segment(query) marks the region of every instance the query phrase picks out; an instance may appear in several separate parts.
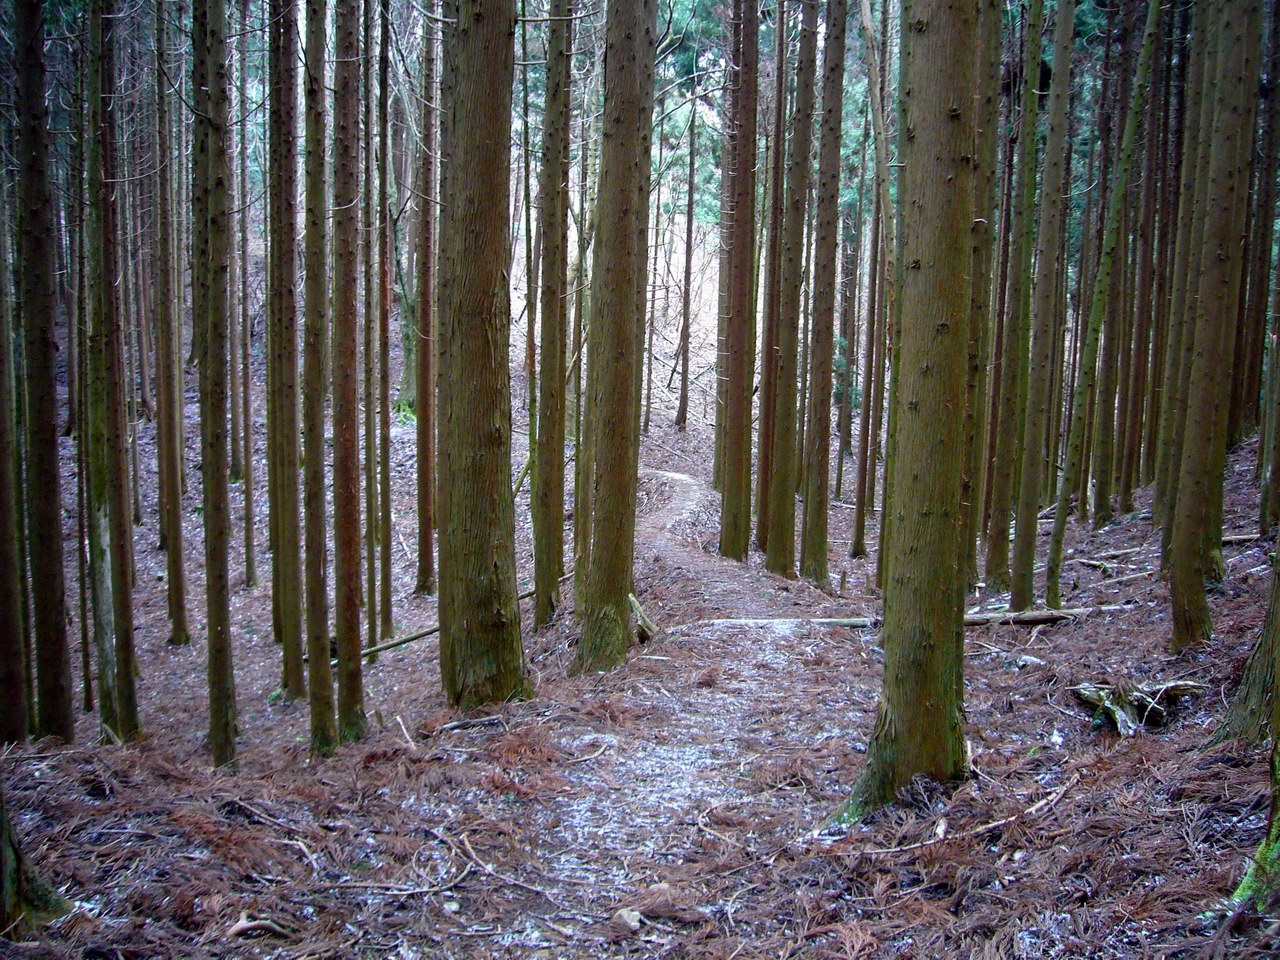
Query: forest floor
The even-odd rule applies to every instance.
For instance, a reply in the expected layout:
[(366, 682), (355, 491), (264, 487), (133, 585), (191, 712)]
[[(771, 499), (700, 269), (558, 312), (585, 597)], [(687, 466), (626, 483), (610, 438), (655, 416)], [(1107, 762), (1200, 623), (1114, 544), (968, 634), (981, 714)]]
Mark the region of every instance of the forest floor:
[[(194, 644), (166, 646), (163, 555), (154, 549), (154, 503), (144, 500), (138, 547), (139, 697), (147, 739), (128, 746), (92, 746), (94, 719), (82, 716), (77, 747), (38, 743), (0, 756), (5, 792), (32, 859), (74, 901), (73, 911), (13, 955), (98, 958), (617, 957), (1106, 957), (1275, 955), (1276, 923), (1226, 923), (1219, 909), (1263, 833), (1270, 794), (1262, 750), (1238, 743), (1204, 750), (1262, 621), (1271, 572), (1266, 541), (1228, 547), (1229, 578), (1213, 597), (1218, 639), (1209, 650), (1170, 656), (1167, 587), (1154, 572), (1160, 543), (1144, 507), (1097, 533), (1072, 524), (1064, 590), (1069, 607), (1127, 603), (1129, 609), (1047, 627), (993, 626), (967, 630), (966, 706), (975, 775), (963, 784), (910, 786), (896, 806), (846, 834), (819, 831), (855, 778), (873, 723), (882, 667), (877, 631), (819, 627), (808, 618), (874, 615), (880, 610), (872, 559), (848, 560), (846, 542), (832, 541), (833, 594), (765, 573), (756, 553), (746, 566), (716, 557), (718, 498), (709, 487), (710, 428), (702, 421), (677, 434), (663, 420), (645, 439), (635, 569), (640, 602), (663, 631), (609, 675), (567, 676), (575, 639), (571, 588), (554, 627), (535, 635), (523, 603), (533, 699), (461, 717), (440, 694), (435, 637), (385, 653), (364, 671), (371, 735), (322, 761), (308, 759), (306, 704), (278, 701), (279, 654), (271, 638), (264, 510), (259, 518), (260, 587), (243, 588), (239, 552), (233, 556), (237, 679), (242, 735), (238, 773), (208, 770), (198, 513), (187, 511)], [(1098, 727), (1068, 689), (1080, 681), (1197, 679), (1211, 690), (1164, 726), (1125, 739)], [(401, 633), (435, 624), (434, 599), (412, 596), (412, 427), (396, 426), (396, 626)], [(1226, 532), (1253, 533), (1257, 499), (1250, 444), (1232, 454), (1227, 485)], [(517, 503), (520, 578), (531, 575), (527, 487)], [(847, 537), (853, 511), (833, 506), (832, 538)], [(968, 603), (997, 609), (1002, 596), (977, 596)], [(1077, 562), (1122, 549), (1131, 552), (1091, 565)]]

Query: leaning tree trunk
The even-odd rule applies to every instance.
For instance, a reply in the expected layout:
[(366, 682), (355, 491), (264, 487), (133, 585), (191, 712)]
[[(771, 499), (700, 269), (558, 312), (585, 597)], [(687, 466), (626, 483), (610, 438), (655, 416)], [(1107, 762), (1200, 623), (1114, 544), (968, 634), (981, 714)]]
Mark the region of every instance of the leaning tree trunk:
[(972, 161), (975, 108), (970, 53), (976, 39), (976, 8), (937, 0), (914, 0), (910, 8), (911, 31), (903, 68), (912, 95), (901, 105), (904, 128), (915, 132), (902, 143), (902, 191), (914, 200), (902, 209), (902, 255), (901, 316), (896, 352), (898, 419), (891, 467), (895, 509), (900, 510), (887, 550), (883, 638), (885, 653), (884, 683), (867, 760), (850, 797), (835, 814), (838, 821), (853, 822), (892, 800), (898, 788), (920, 773), (942, 781), (963, 776), (966, 763), (961, 717), (959, 645), (953, 641), (962, 624), (961, 592), (955, 586), (964, 576), (957, 523), (960, 510), (964, 449), (955, 439), (956, 414), (965, 402), (974, 175)]
[(450, 27), (445, 36), (439, 284), (440, 329), (439, 436), (440, 566), (440, 648), (442, 681), (448, 701), (462, 709), (523, 694), (527, 688), (517, 600), (514, 554), (514, 505), (510, 474), (509, 305), (506, 278), (509, 245), (510, 139), (515, 17), (514, 0), (451, 0), (445, 6)]

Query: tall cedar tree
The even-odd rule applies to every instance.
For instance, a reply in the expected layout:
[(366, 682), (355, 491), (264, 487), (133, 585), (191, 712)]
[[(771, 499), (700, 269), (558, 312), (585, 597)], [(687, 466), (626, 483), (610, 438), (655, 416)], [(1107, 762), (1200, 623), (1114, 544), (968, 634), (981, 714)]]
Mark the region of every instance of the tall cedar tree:
[(899, 422), (891, 464), (895, 536), (887, 545), (883, 640), (885, 652), (884, 683), (865, 766), (836, 819), (853, 822), (892, 800), (896, 791), (918, 773), (943, 781), (963, 776), (966, 762), (961, 726), (960, 650), (954, 639), (961, 627), (962, 607), (956, 584), (963, 575), (957, 525), (961, 504), (963, 446), (954, 442), (955, 414), (964, 403), (970, 294), (968, 279), (973, 211), (973, 144), (975, 107), (971, 52), (977, 39), (976, 5), (937, 0), (914, 0), (903, 13), (903, 86), (901, 104), (903, 127), (914, 134), (903, 138), (901, 190), (914, 201), (903, 206), (901, 227), (902, 263), (896, 397)]
[(0, 694), (7, 708), (0, 712), (0, 745), (24, 741), (28, 735), (27, 662), (24, 638), (25, 600), (22, 588), (18, 530), (22, 498), (15, 466), (19, 447), (15, 416), (14, 354), (11, 338), (12, 320), (10, 311), (7, 230), (0, 229)]
[(1054, 40), (1053, 72), (1049, 92), (1049, 112), (1035, 264), (1035, 283), (1030, 322), (1033, 328), (1025, 417), (1025, 431), (1017, 502), (1012, 573), (1012, 610), (1028, 608), (1033, 599), (1033, 571), (1038, 530), (1038, 508), (1045, 469), (1045, 444), (1051, 414), (1050, 395), (1059, 277), (1058, 264), (1063, 207), (1061, 200), (1065, 183), (1065, 159), (1075, 0), (1059, 0)]
[(754, 328), (755, 274), (756, 115), (759, 18), (758, 5), (750, 0), (734, 0), (734, 27), (739, 54), (733, 71), (731, 155), (726, 162), (730, 175), (730, 209), (729, 243), (722, 267), (727, 269), (723, 343), (721, 347), (724, 400), (721, 476), (722, 501), (719, 552), (727, 557), (744, 561), (749, 548), (752, 384), (752, 337)]
[[(184, 539), (182, 520), (182, 443), (184, 435), (182, 413), (182, 373), (180, 365), (180, 314), (176, 291), (176, 263), (174, 233), (172, 166), (169, 162), (156, 163), (155, 188), (156, 255), (153, 259), (155, 284), (158, 415), (157, 441), (159, 446), (158, 464), (160, 486), (161, 536), (166, 554), (168, 608), (171, 626), (170, 644), (187, 645), (190, 641), (187, 617)], [(160, 157), (172, 157), (169, 82), (167, 78), (174, 75), (169, 19), (161, 4), (157, 2), (155, 21), (156, 59), (155, 144)]]
[(800, 571), (803, 576), (825, 586), (828, 578), (828, 508), (832, 373), (839, 208), (840, 157), (847, 8), (847, 0), (828, 0), (826, 15), (823, 88), (815, 226), (812, 325), (812, 385), (805, 442), (805, 468)]
[(542, 149), (541, 184), (541, 366), (539, 370), (538, 453), (534, 463), (533, 498), (535, 586), (535, 627), (548, 625), (559, 603), (559, 583), (564, 563), (565, 401), (567, 300), (566, 295), (569, 208), (568, 187), (571, 108), (572, 0), (552, 0), (547, 42), (547, 93)]
[(303, 489), (306, 597), (306, 639), (311, 750), (320, 756), (331, 753), (337, 740), (333, 683), (330, 661), (327, 566), (328, 554), (326, 511), (325, 372), (327, 361), (329, 313), (328, 309), (327, 206), (326, 158), (327, 141), (325, 64), (326, 52), (327, 0), (307, 0), (304, 67), (305, 127), (305, 191), (303, 429)]
[(117, 301), (118, 273), (114, 93), (116, 31), (120, 25), (113, 0), (97, 0), (90, 9), (90, 97), (92, 112), (88, 179), (93, 230), (94, 275), (93, 366), (91, 495), (97, 566), (101, 576), (97, 602), (100, 611), (99, 636), (100, 720), (123, 740), (140, 733), (135, 686), (136, 665), (132, 603), (132, 568), (130, 492), (126, 426), (123, 318)]
[(360, 62), (358, 44), (359, 0), (337, 0), (335, 8), (336, 60), (334, 75), (334, 187), (333, 242), (334, 246), (332, 391), (333, 395), (333, 473), (335, 624), (338, 666), (338, 733), (342, 741), (359, 739), (365, 732), (360, 646), (360, 498), (357, 371), (358, 349), (357, 270), (358, 219), (359, 86)]
[(1213, 82), (1206, 86), (1213, 117), (1206, 202), (1201, 215), (1206, 219), (1200, 264), (1186, 426), (1170, 543), (1169, 569), (1173, 619), (1172, 648), (1176, 651), (1209, 638), (1213, 632), (1205, 586), (1212, 573), (1211, 555), (1220, 551), (1222, 486), (1220, 478), (1227, 440), (1227, 417), (1231, 386), (1230, 360), (1239, 313), (1247, 196), (1260, 51), (1261, 0), (1220, 3)]
[(515, 17), (514, 0), (450, 0), (445, 5), (447, 27), (444, 50), (439, 294), (440, 330), (438, 490), (440, 511), (440, 648), (442, 681), (448, 701), (462, 709), (523, 694), (527, 688), (516, 589), (514, 551), (514, 506), (510, 473), (511, 419), (508, 373), (510, 309), (506, 283), (509, 244), (510, 146)]
[(378, 273), (379, 285), (378, 308), (378, 425), (379, 429), (378, 452), (379, 512), (377, 528), (380, 564), (379, 575), (380, 598), (378, 631), (381, 639), (389, 640), (394, 630), (392, 610), (392, 555), (391, 551), (392, 519), (390, 467), (391, 463), (390, 347), (391, 257), (390, 245), (393, 213), (390, 197), (390, 181), (392, 162), (388, 144), (390, 90), (390, 0), (380, 0), (378, 131), (379, 146), (378, 207)]
[[(417, 267), (417, 329), (415, 390), (418, 528), (416, 591), (431, 594), (436, 590), (435, 537), (436, 408), (435, 402), (437, 346), (436, 339), (436, 244), (437, 58), (436, 27), (430, 23), (423, 41), (423, 84), (421, 124), (423, 135), (419, 182), (422, 208), (419, 229)], [(433, 13), (436, 8), (433, 0), (430, 8)]]
[[(38, 734), (72, 741), (74, 734), (74, 702), (66, 628), (62, 514), (58, 443), (58, 402), (56, 380), (54, 224), (49, 171), (49, 126), (45, 100), (44, 7), (42, 0), (18, 0), (15, 10), (20, 154), (17, 282), (25, 331), (25, 370), (27, 446), (26, 469), (31, 588), (33, 597), (37, 674)], [(127, 734), (136, 733), (136, 719)]]
[(587, 363), (596, 370), (590, 419), (585, 428), (593, 433), (595, 449), (609, 455), (596, 457), (589, 481), (594, 491), (590, 556), (582, 613), (583, 633), (574, 667), (579, 670), (607, 669), (625, 662), (627, 649), (634, 635), (628, 596), (632, 588), (638, 453), (638, 391), (647, 276), (646, 253), (654, 69), (656, 4), (651, 0), (638, 0), (628, 4), (611, 4), (607, 10), (603, 129), (591, 297), (593, 325), (597, 328)]
[(1018, 462), (1024, 441), (1030, 329), (1030, 278), (1036, 190), (1039, 90), (1044, 0), (1031, 0), (1025, 39), (1025, 53), (1022, 63), (1021, 108), (1017, 139), (1017, 186), (1011, 211), (1009, 281), (999, 388), (1000, 404), (992, 478), (991, 511), (987, 542), (986, 577), (990, 590), (1005, 590), (1010, 584), (1009, 557), (1010, 516), (1017, 489)]
[[(805, 279), (805, 230), (810, 179), (812, 130), (815, 95), (817, 20), (817, 0), (802, 0), (796, 85), (787, 158), (785, 207), (780, 255), (776, 357), (765, 357), (763, 362), (775, 364), (773, 447), (776, 455), (768, 478), (769, 488), (761, 496), (769, 499), (768, 528), (765, 564), (770, 571), (787, 577), (795, 574), (795, 512), (796, 470), (798, 361), (801, 319), (801, 288)], [(782, 190), (782, 184), (775, 184), (774, 190)], [(774, 148), (781, 151), (780, 141)]]
[(306, 694), (302, 657), (302, 592), (298, 484), (299, 460), (298, 385), (298, 329), (296, 296), (297, 254), (297, 139), (296, 0), (272, 0), (270, 46), (270, 137), (272, 160), (269, 188), (271, 196), (269, 294), (269, 348), (268, 455), (270, 528), (273, 533), (272, 580), (274, 635), (283, 652), (282, 692), (287, 699), (300, 698)]
[(212, 0), (202, 8), (197, 4), (193, 34), (194, 74), (206, 87), (195, 120), (196, 164), (193, 173), (193, 193), (203, 198), (192, 228), (195, 256), (203, 265), (201, 291), (204, 345), (201, 360), (203, 513), (205, 548), (210, 744), (215, 768), (234, 764), (237, 726), (230, 618), (229, 573), (230, 508), (228, 487), (229, 335), (230, 315), (228, 293), (229, 263), (231, 255), (229, 153), (230, 144), (226, 0)]

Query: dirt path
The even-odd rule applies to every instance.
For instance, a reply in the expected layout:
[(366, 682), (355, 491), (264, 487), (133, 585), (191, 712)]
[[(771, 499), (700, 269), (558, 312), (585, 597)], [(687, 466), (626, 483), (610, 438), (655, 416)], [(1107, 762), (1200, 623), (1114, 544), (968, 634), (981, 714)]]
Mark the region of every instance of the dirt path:
[[(37, 744), (0, 758), (7, 796), (35, 859), (78, 905), (45, 934), (59, 956), (346, 958), (560, 958), (993, 957), (1180, 955), (1215, 934), (1198, 916), (1231, 886), (1265, 826), (1267, 767), (1259, 752), (1235, 745), (1199, 754), (1266, 604), (1266, 543), (1243, 546), (1215, 606), (1220, 646), (1197, 658), (1166, 656), (1167, 596), (1156, 577), (1095, 591), (1108, 572), (1074, 564), (1082, 602), (1140, 601), (1122, 615), (1030, 631), (1006, 626), (971, 630), (965, 705), (979, 776), (964, 784), (915, 788), (836, 851), (803, 839), (846, 794), (870, 732), (881, 673), (877, 633), (813, 626), (805, 618), (874, 614), (880, 605), (862, 583), (871, 563), (833, 555), (833, 569), (848, 572), (850, 596), (840, 598), (764, 572), (758, 551), (744, 565), (717, 557), (718, 498), (704, 479), (671, 470), (647, 447), (635, 551), (638, 598), (664, 632), (610, 674), (567, 677), (577, 631), (567, 611), (550, 631), (525, 633), (536, 698), (460, 719), (440, 695), (434, 639), (397, 649), (365, 671), (372, 735), (323, 762), (306, 757), (306, 708), (269, 698), (279, 667), (267, 622), (266, 590), (239, 592), (242, 760), (239, 774), (210, 775), (196, 717), (203, 716), (203, 649), (166, 650), (161, 629), (140, 632), (149, 740), (126, 748)], [(1081, 678), (1192, 676), (1215, 685), (1214, 695), (1167, 729), (1126, 741), (1093, 729), (1066, 689)], [(1150, 542), (1150, 523), (1132, 517), (1101, 534), (1073, 529), (1071, 543), (1082, 557)], [(934, 845), (940, 829), (954, 837), (1025, 810), (1069, 787), (1042, 816), (974, 840)], [(414, 597), (399, 608), (407, 629), (434, 622), (434, 603)], [(1243, 515), (1257, 491), (1239, 477), (1229, 487), (1231, 516)], [(242, 937), (230, 932), (242, 915), (271, 921), (282, 932)], [(693, 434), (662, 437), (674, 458), (700, 452)], [(864, 855), (865, 848), (915, 847), (900, 855)]]

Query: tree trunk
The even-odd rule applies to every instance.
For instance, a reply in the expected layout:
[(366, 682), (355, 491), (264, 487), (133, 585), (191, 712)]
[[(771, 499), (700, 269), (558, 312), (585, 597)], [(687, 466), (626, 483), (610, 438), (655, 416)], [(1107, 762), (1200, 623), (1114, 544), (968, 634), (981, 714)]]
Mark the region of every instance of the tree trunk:
[[(18, 85), (20, 171), (18, 186), (21, 196), (18, 230), (18, 289), (25, 332), (25, 359), (28, 540), (36, 654), (39, 734), (71, 741), (74, 736), (74, 701), (66, 627), (62, 515), (58, 444), (59, 425), (56, 376), (54, 228), (49, 172), (49, 124), (45, 105), (44, 4), (39, 0), (19, 0), (15, 9), (17, 28), (15, 47)], [(129, 533), (127, 517), (123, 526), (122, 535)], [(130, 735), (136, 732), (136, 713)]]
[(1230, 394), (1229, 358), (1233, 347), (1243, 270), (1241, 251), (1248, 186), (1246, 157), (1251, 150), (1261, 27), (1261, 0), (1222, 4), (1214, 81), (1205, 88), (1212, 100), (1213, 117), (1204, 244), (1199, 267), (1200, 297), (1189, 386), (1186, 426), (1170, 542), (1169, 567), (1174, 626), (1171, 648), (1176, 651), (1209, 638), (1213, 630), (1204, 586), (1212, 573), (1210, 556), (1221, 548), (1205, 543), (1210, 536), (1217, 538), (1221, 522), (1221, 470), (1226, 448), (1226, 417)]
[(274, 371), (270, 380), (268, 441), (269, 503), (275, 535), (272, 559), (273, 601), (276, 608), (275, 637), (283, 654), (282, 691), (287, 700), (307, 695), (302, 662), (302, 581), (300, 564), (298, 374), (298, 330), (296, 292), (297, 161), (296, 124), (297, 83), (295, 38), (297, 31), (295, 0), (271, 0), (271, 89), (270, 118), (273, 161), (272, 264), (269, 276), (271, 306), (269, 340)]
[(328, 556), (325, 421), (325, 370), (327, 361), (329, 313), (328, 304), (327, 210), (328, 206), (325, 158), (328, 146), (326, 108), (327, 0), (307, 0), (304, 60), (305, 132), (305, 192), (303, 428), (303, 490), (305, 553), (306, 639), (311, 752), (322, 757), (331, 754), (337, 742), (333, 681), (330, 663), (329, 609), (327, 575)]
[[(434, 30), (428, 30), (423, 42), (423, 103), (421, 120), (423, 139), (420, 173), (420, 189), (422, 193), (417, 274), (416, 418), (418, 534), (416, 592), (431, 594), (436, 590), (435, 535), (436, 410), (435, 405), (437, 348), (436, 335), (436, 170), (438, 93), (436, 84), (437, 54)], [(433, 13), (438, 7), (433, 0), (430, 8)]]
[(1143, 112), (1159, 16), (1159, 0), (1150, 0), (1142, 47), (1131, 92), (1131, 100), (1115, 169), (1101, 243), (1099, 265), (1093, 288), (1080, 370), (1074, 394), (1065, 468), (1061, 475), (1046, 570), (1046, 594), (1049, 607), (1060, 607), (1060, 570), (1070, 499), (1080, 479), (1083, 460), (1087, 405), (1093, 389), (1099, 337), (1107, 306), (1109, 285), (1116, 251), (1121, 239), (1120, 232), (1126, 190), (1139, 117)]
[(823, 88), (814, 246), (812, 317), (812, 386), (806, 437), (800, 574), (824, 587), (828, 580), (828, 533), (832, 368), (839, 213), (840, 162), (847, 0), (829, 0), (826, 13)]
[(1074, 26), (1075, 0), (1059, 0), (1054, 41), (1054, 69), (1049, 94), (1049, 112), (1035, 264), (1036, 270), (1032, 318), (1033, 332), (1021, 474), (1017, 505), (1012, 574), (1012, 610), (1027, 609), (1034, 595), (1033, 571), (1038, 533), (1038, 514), (1042, 477), (1046, 467), (1044, 451), (1050, 415), (1050, 384), (1058, 285), (1059, 240), (1063, 208), (1061, 198), (1065, 188), (1065, 159)]
[(195, 124), (196, 152), (193, 191), (203, 197), (193, 229), (196, 260), (204, 265), (200, 307), (203, 313), (204, 343), (200, 367), (203, 406), (202, 429), (203, 516), (205, 543), (210, 721), (210, 743), (215, 768), (234, 765), (237, 728), (230, 617), (228, 556), (230, 518), (228, 484), (228, 330), (229, 324), (228, 279), (231, 250), (228, 162), (229, 118), (225, 0), (214, 0), (196, 7), (196, 27), (193, 32), (196, 89), (206, 88), (197, 105)]
[(771, 572), (791, 578), (795, 575), (795, 518), (798, 355), (801, 332), (801, 292), (805, 271), (805, 230), (809, 189), (816, 64), (817, 0), (803, 0), (796, 74), (796, 95), (793, 107), (786, 175), (786, 203), (784, 213), (779, 284), (775, 372), (773, 445), (775, 454), (766, 494), (769, 503), (768, 532), (765, 565)]
[(335, 8), (334, 132), (333, 245), (334, 249), (332, 386), (333, 414), (334, 611), (338, 666), (337, 716), (340, 741), (358, 740), (365, 732), (360, 645), (360, 455), (359, 451), (357, 263), (356, 252), (359, 240), (358, 201), (359, 105), (360, 71), (358, 42), (359, 0), (337, 0)]
[(656, 4), (651, 0), (639, 0), (631, 4), (611, 4), (606, 13), (606, 46), (619, 55), (605, 59), (602, 153), (597, 201), (599, 216), (592, 274), (592, 314), (598, 333), (587, 363), (596, 369), (591, 417), (586, 428), (594, 433), (596, 451), (610, 451), (610, 457), (596, 457), (590, 481), (595, 493), (592, 517), (590, 560), (582, 603), (583, 634), (573, 668), (578, 671), (604, 670), (622, 663), (634, 635), (629, 598), (632, 588), (637, 475), (638, 385), (642, 325), (646, 285), (646, 248), (638, 239), (647, 236), (655, 41)]
[(755, 175), (757, 75), (759, 16), (756, 4), (745, 0), (735, 0), (734, 28), (740, 55), (735, 62), (732, 156), (729, 166), (732, 173), (732, 220), (727, 262), (729, 272), (723, 340), (724, 431), (721, 478), (722, 498), (719, 548), (721, 555), (743, 561), (748, 553), (750, 525), (752, 366), (751, 361), (755, 292)]
[(968, 277), (972, 255), (974, 102), (971, 61), (976, 36), (976, 9), (935, 0), (914, 0), (904, 15), (904, 79), (911, 96), (902, 101), (902, 124), (915, 135), (903, 138), (901, 190), (914, 201), (902, 207), (902, 261), (901, 316), (897, 353), (899, 419), (890, 466), (897, 518), (893, 538), (886, 542), (884, 683), (866, 763), (850, 796), (836, 813), (836, 819), (850, 823), (892, 800), (898, 788), (918, 774), (949, 781), (963, 775), (966, 763), (961, 718), (957, 632), (963, 628), (958, 583), (963, 576), (957, 531), (964, 463), (963, 445), (954, 443), (955, 414), (964, 404), (970, 301)]
[(510, 395), (508, 383), (510, 305), (507, 297), (506, 268), (509, 245), (510, 138), (515, 18), (514, 0), (449, 0), (444, 60), (443, 163), (439, 296), (441, 327), (439, 402), (441, 432), (439, 449), (441, 674), (446, 697), (460, 709), (522, 695), (527, 689), (516, 594), (514, 555), (514, 511), (510, 472)]
[(7, 707), (0, 714), (0, 745), (24, 741), (28, 734), (27, 665), (24, 639), (25, 607), (22, 585), (18, 531), (22, 495), (15, 469), (19, 448), (14, 412), (15, 398), (14, 355), (11, 342), (12, 318), (8, 293), (10, 289), (8, 231), (0, 231), (0, 695)]
[(538, 453), (533, 469), (533, 506), (535, 582), (535, 629), (548, 625), (560, 603), (559, 584), (564, 564), (564, 535), (566, 326), (567, 316), (566, 283), (568, 231), (568, 189), (571, 110), (572, 0), (556, 0), (552, 3), (547, 45), (547, 91), (542, 148), (541, 183), (541, 344), (542, 362), (539, 370)]

